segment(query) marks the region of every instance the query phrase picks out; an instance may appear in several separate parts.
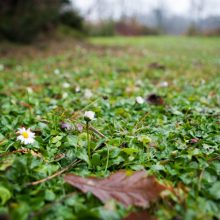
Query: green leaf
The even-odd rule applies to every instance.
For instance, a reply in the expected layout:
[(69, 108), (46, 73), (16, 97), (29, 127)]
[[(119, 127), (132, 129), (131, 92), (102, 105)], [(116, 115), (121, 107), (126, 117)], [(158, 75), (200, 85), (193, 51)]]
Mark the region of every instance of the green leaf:
[(78, 140), (77, 136), (73, 135), (68, 135), (67, 138), (68, 145), (71, 146), (77, 147), (77, 144)]
[(3, 205), (11, 198), (11, 194), (9, 190), (3, 186), (0, 186), (0, 191), (1, 205)]
[(215, 182), (212, 186), (209, 191), (210, 194), (213, 198), (218, 200), (219, 198), (220, 200), (220, 181), (216, 181), (218, 182)]
[(90, 164), (90, 162), (86, 149), (78, 148), (77, 148), (76, 155), (76, 157), (86, 162), (88, 163), (86, 164)]
[(145, 145), (146, 144), (151, 142), (151, 138), (146, 135), (142, 135), (138, 136), (138, 141)]
[(62, 136), (56, 136), (52, 138), (51, 143), (55, 143), (54, 144), (58, 142), (62, 139)]
[(98, 153), (94, 153), (92, 156), (92, 157), (91, 161), (92, 165), (96, 166), (100, 164), (100, 155)]
[(124, 148), (122, 149), (121, 150), (121, 151), (126, 153), (126, 154), (130, 155), (134, 153), (137, 153), (139, 151), (137, 149), (131, 148)]
[(16, 156), (12, 155), (10, 156), (9, 156), (5, 158), (1, 161), (0, 162), (0, 171), (4, 171), (5, 170), (13, 164), (15, 157)]
[(56, 197), (55, 193), (51, 190), (46, 190), (45, 193), (45, 200), (49, 201), (53, 201)]

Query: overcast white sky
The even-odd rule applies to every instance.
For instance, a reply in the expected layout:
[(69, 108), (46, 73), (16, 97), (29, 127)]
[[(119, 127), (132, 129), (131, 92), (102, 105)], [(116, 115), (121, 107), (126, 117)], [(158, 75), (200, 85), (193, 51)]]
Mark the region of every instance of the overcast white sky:
[[(125, 4), (127, 9), (127, 14), (138, 13), (147, 13), (158, 6), (159, 5), (163, 4), (163, 6), (169, 14), (183, 15), (187, 16), (190, 15), (190, 3), (192, 0), (72, 0), (72, 1), (76, 7), (80, 9), (80, 11), (84, 14), (89, 10), (87, 9), (93, 8), (94, 3), (99, 1), (100, 3), (106, 2), (104, 8), (99, 8), (99, 10), (101, 10), (103, 14), (108, 13), (112, 12), (111, 13), (115, 17), (117, 17), (121, 12), (122, 5)], [(220, 0), (193, 0), (195, 1), (204, 1), (205, 3), (205, 8), (203, 14), (203, 16), (212, 15), (220, 15)], [(94, 19), (97, 15), (94, 13), (89, 17)]]

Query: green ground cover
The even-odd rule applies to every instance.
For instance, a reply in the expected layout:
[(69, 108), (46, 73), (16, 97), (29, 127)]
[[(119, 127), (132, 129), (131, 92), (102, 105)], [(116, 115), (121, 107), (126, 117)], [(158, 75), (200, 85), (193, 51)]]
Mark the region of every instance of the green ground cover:
[[(104, 205), (90, 193), (84, 194), (66, 183), (61, 175), (33, 186), (28, 183), (43, 179), (59, 171), (78, 159), (81, 161), (67, 171), (83, 176), (105, 177), (118, 170), (126, 170), (131, 171), (146, 170), (149, 175), (153, 175), (162, 183), (175, 189), (176, 195), (167, 195), (149, 206), (148, 212), (160, 219), (206, 219), (220, 219), (220, 151), (219, 147), (220, 137), (219, 133), (220, 93), (220, 38), (176, 38), (172, 37), (126, 38), (115, 38), (98, 38), (90, 39), (90, 44), (81, 44), (62, 51), (58, 55), (42, 57), (2, 57), (0, 75), (0, 212), (10, 213), (11, 219), (109, 219), (123, 219), (128, 213), (138, 209), (134, 207), (126, 208), (115, 202)], [(83, 115), (85, 111), (94, 111), (96, 119), (90, 123), (102, 135), (90, 130), (91, 158), (87, 155), (87, 130), (81, 126), (86, 124)], [(30, 128), (36, 134), (35, 143), (24, 146), (18, 139), (16, 133), (20, 127)], [(139, 104), (135, 102), (137, 95), (146, 99), (151, 93), (160, 96), (163, 103), (157, 104), (155, 99)], [(61, 122), (66, 122), (67, 129), (61, 129)]]

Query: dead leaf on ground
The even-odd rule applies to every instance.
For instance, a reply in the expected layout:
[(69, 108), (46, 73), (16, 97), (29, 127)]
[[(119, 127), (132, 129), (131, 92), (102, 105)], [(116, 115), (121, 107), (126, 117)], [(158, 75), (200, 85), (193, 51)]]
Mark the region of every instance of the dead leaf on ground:
[(166, 69), (165, 65), (163, 65), (157, 62), (152, 62), (154, 63), (150, 63), (148, 67), (151, 69), (155, 69), (164, 70)]
[(141, 211), (139, 212), (135, 212), (131, 213), (126, 217), (122, 220), (156, 220), (156, 217), (152, 216), (148, 213), (145, 211)]
[(58, 153), (60, 154), (56, 154), (54, 158), (55, 161), (58, 161), (66, 157), (67, 156), (63, 153)]
[(199, 142), (199, 139), (197, 138), (192, 138), (190, 141), (191, 144), (194, 144)]
[(197, 62), (195, 59), (192, 63), (194, 67), (198, 68), (202, 68), (203, 67), (203, 63), (202, 62), (197, 60)]
[[(29, 152), (32, 156), (36, 157), (43, 158), (42, 154), (38, 152), (36, 152), (32, 150), (29, 151)], [(27, 152), (28, 154), (28, 151)]]
[(163, 105), (164, 103), (164, 99), (160, 96), (156, 94), (153, 93), (153, 94), (148, 95), (147, 100), (146, 98), (147, 102), (149, 102), (150, 104), (159, 105)]
[(20, 105), (27, 108), (31, 108), (33, 107), (29, 104), (24, 102), (19, 102)]
[(130, 174), (126, 171), (119, 171), (115, 173), (104, 179), (93, 177), (84, 178), (73, 174), (69, 174), (65, 175), (64, 180), (68, 183), (74, 186), (84, 192), (84, 193), (91, 192), (98, 198), (103, 202), (106, 202), (112, 199), (114, 199), (126, 206), (132, 205), (147, 208), (151, 201), (155, 201), (159, 196), (161, 192), (168, 188), (164, 187), (166, 186), (159, 184), (154, 176), (147, 176), (146, 171), (137, 171)]

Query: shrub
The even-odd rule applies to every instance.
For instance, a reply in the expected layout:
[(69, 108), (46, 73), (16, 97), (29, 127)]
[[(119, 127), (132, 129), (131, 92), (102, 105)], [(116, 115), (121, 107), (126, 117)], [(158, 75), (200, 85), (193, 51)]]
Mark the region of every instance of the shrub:
[(99, 23), (95, 24), (89, 23), (86, 25), (86, 30), (89, 35), (94, 36), (114, 36), (115, 34), (115, 25), (114, 21), (108, 20), (107, 21), (103, 21)]
[(117, 21), (115, 28), (118, 35), (132, 36), (145, 35), (158, 35), (159, 33), (159, 31), (157, 29), (145, 26), (141, 24), (137, 21), (134, 19), (130, 19), (132, 20), (124, 21), (123, 20), (118, 22)]
[(43, 32), (47, 32), (55, 27), (60, 21), (67, 24), (72, 27), (81, 28), (82, 24), (82, 20), (78, 14), (74, 11), (70, 12), (61, 12), (65, 5), (70, 4), (68, 0), (5, 0), (0, 2), (0, 15), (1, 19), (0, 28), (0, 34), (2, 37), (15, 42), (29, 43), (30, 42), (37, 37), (39, 33)]
[(208, 36), (220, 36), (220, 28), (217, 28), (213, 29), (209, 29), (204, 31), (203, 34), (203, 35)]
[(59, 20), (61, 23), (74, 29), (82, 31), (83, 29), (83, 19), (76, 10), (68, 10), (70, 11), (66, 11), (60, 14)]

